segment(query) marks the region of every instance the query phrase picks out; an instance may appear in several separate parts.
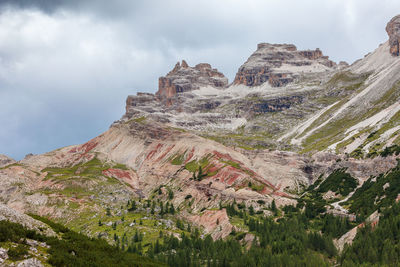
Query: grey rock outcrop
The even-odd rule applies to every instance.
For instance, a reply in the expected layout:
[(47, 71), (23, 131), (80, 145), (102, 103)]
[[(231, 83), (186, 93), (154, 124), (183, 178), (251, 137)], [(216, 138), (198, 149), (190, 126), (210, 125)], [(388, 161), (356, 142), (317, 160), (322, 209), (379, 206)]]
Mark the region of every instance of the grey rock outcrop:
[(18, 266), (16, 267), (42, 267), (44, 266), (38, 259), (34, 258), (30, 258), (25, 260), (24, 260), (16, 265)]
[(327, 57), (323, 55), (320, 49), (299, 51), (294, 44), (279, 44), (259, 43), (257, 49), (239, 69), (234, 80), (234, 84), (243, 84), (247, 86), (258, 86), (266, 82), (267, 82), (274, 87), (280, 87), (294, 81), (295, 78), (302, 72), (321, 72), (332, 68), (337, 65)]
[(7, 249), (0, 247), (0, 264), (1, 264), (6, 260), (8, 259), (8, 253)]
[(36, 220), (29, 216), (19, 212), (1, 203), (0, 204), (0, 221), (4, 220), (8, 220), (15, 223), (18, 223), (31, 230), (35, 230), (39, 233), (49, 236), (56, 236), (56, 233), (49, 227), (45, 224), (37, 220)]
[(174, 96), (180, 93), (191, 91), (197, 89), (201, 87), (210, 86), (217, 88), (225, 88), (228, 84), (228, 80), (220, 71), (219, 73), (217, 69), (213, 69), (210, 64), (205, 63), (201, 63), (191, 68), (184, 59), (180, 65), (179, 61), (175, 66), (173, 70), (169, 72), (166, 76), (159, 78), (159, 88), (156, 94), (160, 99), (160, 100), (169, 104)]

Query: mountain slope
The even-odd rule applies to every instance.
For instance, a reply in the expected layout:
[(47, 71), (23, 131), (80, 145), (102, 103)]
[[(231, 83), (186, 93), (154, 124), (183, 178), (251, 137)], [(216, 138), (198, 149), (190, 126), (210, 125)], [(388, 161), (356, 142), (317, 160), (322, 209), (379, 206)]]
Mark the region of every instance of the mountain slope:
[(328, 149), (333, 151), (350, 153), (356, 150), (364, 149), (366, 153), (372, 152), (383, 148), (399, 141), (399, 114), (400, 107), (398, 100), (400, 95), (399, 80), (398, 74), (400, 69), (400, 59), (390, 55), (388, 42), (382, 45), (374, 52), (368, 55), (363, 59), (355, 63), (346, 70), (351, 75), (357, 76), (362, 75), (369, 76), (366, 80), (360, 84), (359, 88), (352, 94), (347, 97), (336, 102), (303, 124), (299, 126), (299, 130), (290, 136), (285, 137), (293, 143), (302, 144), (307, 152), (314, 149), (320, 150), (324, 150)]

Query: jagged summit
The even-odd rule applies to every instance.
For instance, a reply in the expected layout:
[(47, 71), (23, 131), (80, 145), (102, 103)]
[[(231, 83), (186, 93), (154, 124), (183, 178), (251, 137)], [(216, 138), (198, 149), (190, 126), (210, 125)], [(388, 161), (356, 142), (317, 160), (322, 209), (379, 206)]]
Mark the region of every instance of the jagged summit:
[(170, 104), (172, 98), (177, 94), (190, 91), (197, 89), (201, 87), (210, 86), (217, 88), (225, 88), (228, 84), (228, 79), (220, 71), (219, 73), (217, 69), (213, 69), (210, 64), (206, 63), (202, 63), (198, 64), (191, 68), (184, 59), (181, 63), (176, 63), (174, 69), (165, 76), (159, 78), (159, 88), (156, 94), (162, 102), (166, 102)]
[(302, 73), (307, 73), (322, 72), (331, 69), (336, 66), (335, 62), (331, 61), (328, 57), (323, 55), (322, 51), (318, 48), (314, 50), (297, 50), (296, 46), (292, 44), (277, 44), (261, 43), (257, 45), (257, 49), (239, 69), (234, 81), (234, 84), (243, 84), (247, 86), (258, 86), (266, 82), (275, 87), (283, 86), (291, 82)]

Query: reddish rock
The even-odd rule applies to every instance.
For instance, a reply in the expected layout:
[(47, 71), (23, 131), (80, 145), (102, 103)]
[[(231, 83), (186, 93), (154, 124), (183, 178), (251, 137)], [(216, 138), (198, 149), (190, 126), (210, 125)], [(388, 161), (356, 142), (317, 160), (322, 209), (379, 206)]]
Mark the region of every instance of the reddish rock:
[(94, 140), (97, 138), (95, 138), (82, 145), (73, 148), (68, 152), (73, 153), (77, 153), (86, 154), (96, 147), (98, 143), (98, 142)]
[(152, 159), (155, 154), (159, 152), (158, 151), (163, 147), (163, 144), (159, 143), (160, 144), (157, 144), (155, 148), (149, 152), (147, 156), (146, 155), (146, 160)]
[(105, 176), (115, 178), (128, 184), (133, 188), (136, 189), (140, 188), (139, 187), (139, 180), (136, 173), (135, 172), (131, 170), (127, 170), (117, 169), (110, 168), (110, 169), (105, 170), (101, 173)]
[(400, 15), (396, 16), (390, 20), (386, 27), (386, 30), (389, 36), (390, 52), (393, 56), (399, 56), (400, 52)]

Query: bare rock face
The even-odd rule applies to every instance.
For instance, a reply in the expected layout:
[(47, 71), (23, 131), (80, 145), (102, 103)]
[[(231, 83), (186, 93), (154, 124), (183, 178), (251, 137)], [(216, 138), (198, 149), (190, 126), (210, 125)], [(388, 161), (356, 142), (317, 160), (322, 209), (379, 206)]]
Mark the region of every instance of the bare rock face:
[(182, 60), (182, 63), (177, 63), (172, 71), (171, 71), (164, 77), (159, 77), (159, 89), (156, 94), (162, 101), (169, 100), (175, 96), (180, 93), (191, 91), (197, 89), (201, 87), (210, 86), (217, 88), (225, 88), (228, 84), (228, 79), (221, 73), (217, 69), (213, 69), (210, 64), (205, 63), (201, 63), (191, 68), (186, 62), (187, 61)]
[(390, 52), (393, 56), (399, 56), (400, 52), (400, 15), (396, 16), (390, 20), (386, 27), (386, 30), (389, 36)]
[(195, 215), (189, 218), (189, 220), (198, 225), (204, 227), (204, 229), (207, 234), (211, 234), (214, 240), (224, 238), (230, 234), (233, 228), (229, 221), (229, 218), (227, 214), (225, 209), (221, 210), (206, 210), (203, 214), (199, 215)]
[(12, 164), (16, 162), (15, 160), (5, 155), (0, 154), (0, 168), (10, 164)]
[(234, 81), (234, 84), (243, 84), (247, 86), (258, 86), (266, 82), (269, 82), (271, 86), (276, 87), (284, 86), (294, 80), (300, 73), (321, 72), (330, 69), (336, 65), (333, 61), (329, 60), (327, 56), (323, 56), (322, 52), (318, 48), (315, 50), (310, 50), (298, 51), (295, 45), (291, 44), (279, 44), (259, 43), (257, 49), (239, 69)]

